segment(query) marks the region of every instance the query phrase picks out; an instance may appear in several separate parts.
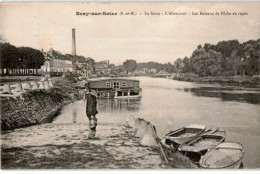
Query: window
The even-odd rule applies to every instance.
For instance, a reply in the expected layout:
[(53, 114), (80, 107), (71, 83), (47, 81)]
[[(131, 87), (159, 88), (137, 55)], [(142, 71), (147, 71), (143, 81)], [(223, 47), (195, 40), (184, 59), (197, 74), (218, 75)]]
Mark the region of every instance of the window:
[(114, 82), (113, 84), (113, 88), (118, 89), (119, 89), (119, 82)]
[(121, 87), (127, 87), (127, 83), (125, 82), (121, 82)]
[(54, 63), (53, 64), (53, 59), (51, 59), (50, 62), (50, 67), (53, 67)]
[(111, 82), (106, 82), (106, 87), (109, 88), (111, 87)]

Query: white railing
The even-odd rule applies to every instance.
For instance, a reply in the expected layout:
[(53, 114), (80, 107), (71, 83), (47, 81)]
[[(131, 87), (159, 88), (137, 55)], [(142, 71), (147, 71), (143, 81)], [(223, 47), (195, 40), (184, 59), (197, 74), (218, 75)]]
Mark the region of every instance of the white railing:
[(11, 96), (18, 96), (22, 94), (24, 92), (30, 90), (36, 90), (41, 89), (45, 90), (49, 89), (53, 87), (53, 83), (55, 83), (51, 80), (46, 80), (48, 81), (36, 81), (26, 82), (11, 84), (6, 83), (1, 86), (0, 87), (0, 96), (6, 97)]

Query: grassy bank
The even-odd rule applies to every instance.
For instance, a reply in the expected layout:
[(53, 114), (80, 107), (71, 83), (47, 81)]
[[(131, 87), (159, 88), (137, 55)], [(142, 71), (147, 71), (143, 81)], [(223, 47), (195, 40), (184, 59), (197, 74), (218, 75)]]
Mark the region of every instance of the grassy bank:
[(260, 76), (250, 76), (252, 77), (246, 76), (239, 76), (221, 77), (223, 76), (215, 77), (200, 77), (188, 76), (184, 76), (182, 77), (174, 77), (173, 79), (175, 80), (191, 82), (206, 83), (216, 83), (228, 85), (235, 86), (253, 87), (260, 87)]

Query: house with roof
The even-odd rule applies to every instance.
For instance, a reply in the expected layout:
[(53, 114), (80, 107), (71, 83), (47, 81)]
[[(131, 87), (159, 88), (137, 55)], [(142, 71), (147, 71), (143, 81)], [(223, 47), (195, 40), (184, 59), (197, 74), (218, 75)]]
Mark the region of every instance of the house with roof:
[(111, 70), (109, 67), (109, 60), (103, 60), (105, 61), (95, 62), (94, 67), (97, 75), (100, 76), (104, 76), (109, 75), (109, 74)]
[(59, 52), (54, 50), (51, 48), (50, 50), (45, 52), (42, 49), (43, 56), (44, 54), (45, 61), (44, 66), (43, 64), (40, 70), (45, 75), (58, 75), (71, 74), (73, 69), (73, 67), (72, 60), (71, 60), (67, 57)]

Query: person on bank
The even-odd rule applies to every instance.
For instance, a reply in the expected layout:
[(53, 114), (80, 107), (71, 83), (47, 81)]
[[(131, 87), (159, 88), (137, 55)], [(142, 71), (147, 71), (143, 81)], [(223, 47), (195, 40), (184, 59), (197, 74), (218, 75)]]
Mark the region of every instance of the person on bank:
[(84, 100), (86, 103), (86, 114), (89, 120), (89, 133), (88, 138), (90, 139), (94, 139), (96, 134), (97, 119), (96, 116), (98, 113), (96, 106), (97, 108), (97, 99), (96, 92), (94, 90), (90, 90), (90, 89), (88, 85), (86, 85), (86, 92), (84, 96)]

